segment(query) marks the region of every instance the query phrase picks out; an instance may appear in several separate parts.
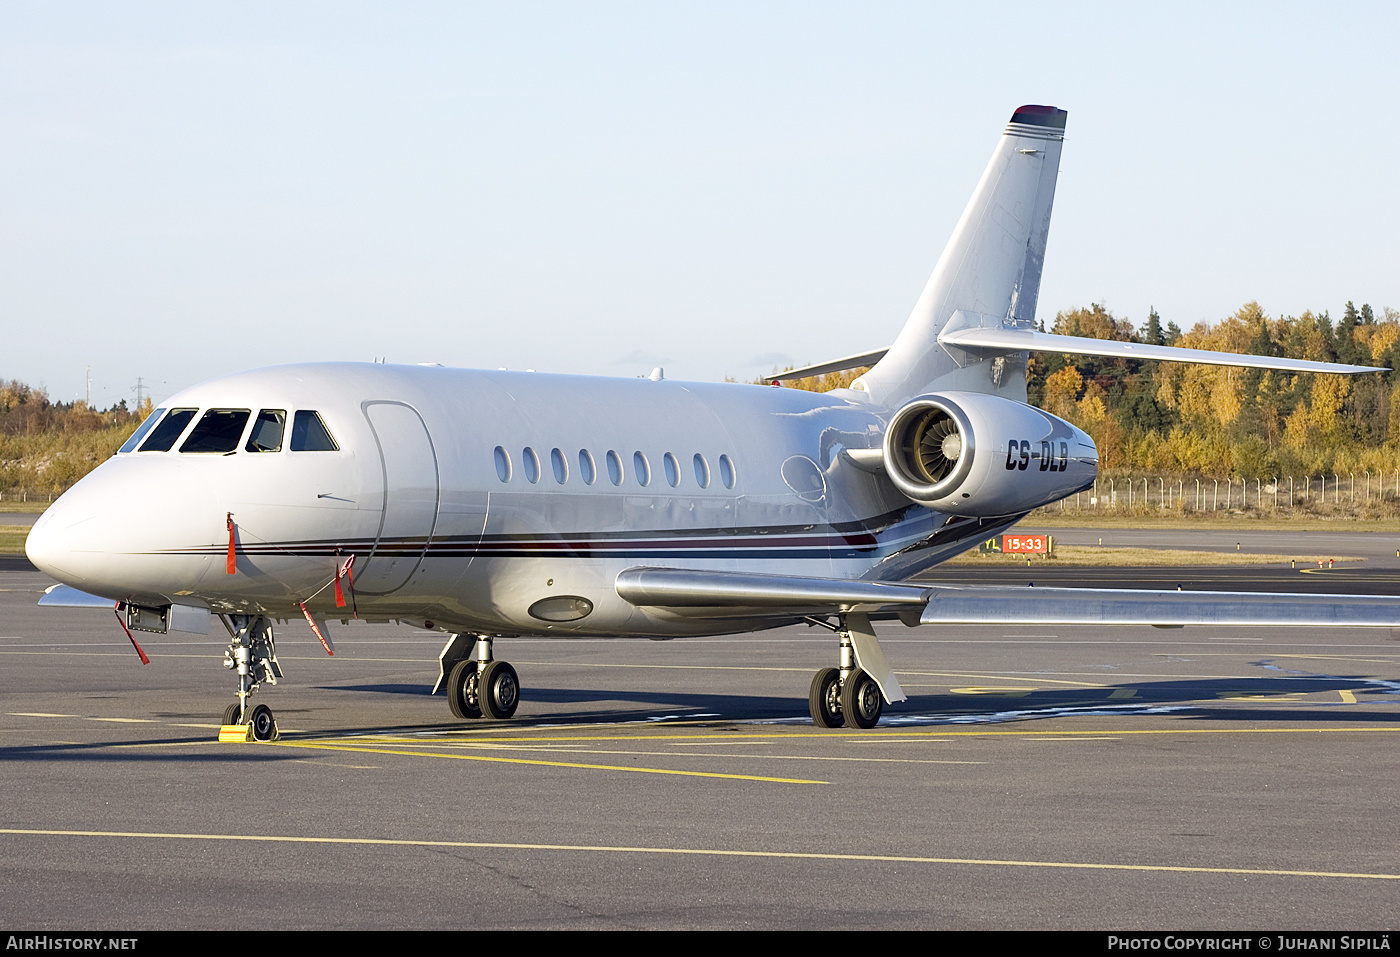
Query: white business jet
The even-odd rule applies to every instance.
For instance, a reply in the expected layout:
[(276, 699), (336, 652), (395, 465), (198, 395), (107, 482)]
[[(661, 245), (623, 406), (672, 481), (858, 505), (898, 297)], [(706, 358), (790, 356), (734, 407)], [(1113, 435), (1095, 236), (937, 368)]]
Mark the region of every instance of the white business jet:
[(302, 621), (331, 649), (326, 619), (404, 622), (447, 634), (438, 683), (458, 718), (510, 718), (521, 696), (516, 671), (491, 653), (498, 636), (669, 638), (746, 632), (804, 621), (831, 629), (840, 655), (810, 682), (810, 714), (820, 727), (874, 727), (885, 703), (905, 700), (870, 622), (897, 619), (910, 626), (977, 622), (1183, 624), (1398, 625), (1400, 604), (1372, 598), (928, 586), (908, 579), (1012, 526), (1029, 511), (1092, 486), (1098, 450), (1084, 431), (1026, 403), (1026, 361), (1031, 351), (1214, 363), (1300, 372), (1361, 373), (1369, 368), (1047, 335), (1033, 325), (1067, 113), (1052, 107), (1026, 106), (1016, 110), (910, 318), (891, 348), (786, 373), (790, 377), (874, 364), (852, 387), (822, 394), (786, 389), (648, 379), (619, 379), (375, 364), (303, 364), (247, 372), (197, 384), (162, 403), (117, 453), (55, 502), (34, 526), (25, 547), (33, 564), (59, 581), (40, 604), (112, 603), (128, 631), (207, 633), (215, 615), (230, 635), (225, 664), (238, 674), (237, 698), (223, 718), (262, 740), (277, 734), (272, 712), (248, 696), (280, 675), (273, 628)]

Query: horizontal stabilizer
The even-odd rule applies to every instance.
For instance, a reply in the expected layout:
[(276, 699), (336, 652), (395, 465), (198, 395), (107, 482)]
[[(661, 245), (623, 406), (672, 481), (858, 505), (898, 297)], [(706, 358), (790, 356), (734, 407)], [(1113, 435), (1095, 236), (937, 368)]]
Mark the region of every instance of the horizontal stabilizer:
[(786, 381), (871, 366), (884, 357), (889, 350), (887, 348), (849, 356), (822, 363), (789, 370), (767, 377), (772, 381)]
[(1016, 624), (1083, 625), (1106, 624), (1174, 627), (1189, 625), (1240, 626), (1325, 626), (1344, 627), (1400, 625), (1400, 600), (1367, 596), (1128, 590), (1074, 588), (1034, 588), (975, 586), (935, 586), (920, 619), (920, 624)]
[(1304, 373), (1354, 374), (1388, 371), (1382, 368), (1267, 356), (1241, 354), (1050, 334), (1029, 329), (985, 328), (974, 327), (942, 332), (938, 337), (939, 343), (964, 349), (996, 353), (1041, 352), (1220, 365)]
[[(1001, 354), (1020, 352), (1039, 352), (1220, 365), (1302, 373), (1355, 374), (1388, 371), (1385, 367), (1358, 366), (1317, 361), (1201, 350), (1044, 333), (1030, 329), (962, 328), (940, 334), (937, 340), (943, 344), (973, 351)], [(787, 381), (870, 366), (882, 359), (889, 350), (881, 349), (786, 371), (769, 376), (770, 381)]]

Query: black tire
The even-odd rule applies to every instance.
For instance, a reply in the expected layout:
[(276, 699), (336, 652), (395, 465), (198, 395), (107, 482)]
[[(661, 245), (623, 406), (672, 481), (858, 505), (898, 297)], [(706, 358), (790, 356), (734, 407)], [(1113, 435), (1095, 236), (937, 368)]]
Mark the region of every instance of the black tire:
[(249, 719), (253, 739), (259, 741), (270, 741), (275, 739), (277, 735), (277, 726), (271, 709), (265, 705), (259, 705), (253, 709)]
[(473, 660), (464, 660), (457, 663), (450, 672), (446, 689), (450, 707), (454, 716), (461, 719), (473, 719), (481, 717), (482, 713), (479, 703), (477, 662)]
[(847, 724), (855, 728), (868, 729), (875, 727), (879, 720), (883, 707), (883, 695), (877, 683), (868, 675), (860, 670), (856, 670), (845, 683), (841, 692), (841, 708)]
[(508, 662), (496, 660), (489, 663), (480, 678), (480, 701), (481, 713), (488, 718), (501, 720), (510, 718), (515, 712), (520, 700), (520, 687), (515, 669)]
[(831, 666), (818, 671), (812, 680), (809, 691), (809, 708), (811, 716), (816, 726), (824, 728), (841, 728), (846, 720), (842, 712), (840, 690), (840, 670)]
[(226, 708), (223, 714), (222, 725), (237, 725), (241, 716), (241, 706), (240, 702), (235, 702)]

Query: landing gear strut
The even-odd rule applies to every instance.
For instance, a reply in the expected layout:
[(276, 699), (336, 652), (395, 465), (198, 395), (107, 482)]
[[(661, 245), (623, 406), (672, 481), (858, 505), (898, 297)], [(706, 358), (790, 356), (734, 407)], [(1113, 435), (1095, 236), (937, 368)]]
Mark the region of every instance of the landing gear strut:
[(249, 725), (253, 740), (264, 741), (275, 740), (280, 735), (272, 711), (265, 704), (250, 708), (248, 698), (261, 683), (276, 684), (283, 674), (276, 659), (272, 621), (262, 616), (238, 615), (221, 616), (232, 639), (225, 653), (224, 667), (238, 673), (237, 701), (227, 707), (223, 715), (223, 725)]
[(442, 655), (445, 680), (439, 683), (445, 687), (452, 713), (460, 719), (478, 718), (507, 719), (514, 715), (520, 699), (520, 688), (517, 673), (508, 662), (492, 659), (492, 637), (476, 636), (473, 658), (460, 657), (448, 667), (454, 651), (461, 655), (466, 643), (466, 636), (454, 635)]
[(867, 729), (875, 727), (879, 721), (886, 698), (879, 682), (859, 666), (856, 645), (861, 644), (859, 655), (881, 672), (894, 693), (890, 700), (904, 700), (904, 696), (883, 658), (867, 615), (841, 614), (837, 626), (823, 619), (808, 618), (808, 622), (834, 631), (840, 642), (839, 666), (820, 669), (813, 678), (809, 691), (809, 708), (813, 721), (818, 727), (835, 728), (846, 726)]

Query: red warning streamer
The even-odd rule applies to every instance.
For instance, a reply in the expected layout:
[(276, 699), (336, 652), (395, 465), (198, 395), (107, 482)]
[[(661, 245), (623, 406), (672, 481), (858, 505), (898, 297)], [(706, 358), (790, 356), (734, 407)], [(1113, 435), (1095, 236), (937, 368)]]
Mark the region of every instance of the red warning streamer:
[(123, 620), (120, 611), (122, 602), (118, 602), (113, 610), (120, 625), (137, 652), (143, 664), (150, 664), (149, 659), (135, 639), (132, 633)]
[(226, 517), (226, 525), (228, 533), (227, 562), (227, 574), (232, 575), (236, 574), (235, 546), (235, 525), (229, 512)]
[(333, 656), (334, 652), (332, 647), (307, 609), (304, 602), (300, 604), (302, 611), (311, 628), (329, 655)]
[[(335, 581), (335, 599), (337, 607), (345, 607), (346, 603), (340, 580), (343, 575), (348, 581), (352, 604), (354, 600), (354, 589), (352, 569), (355, 557), (352, 553), (337, 569)], [(354, 617), (358, 619), (357, 608), (354, 608)]]

